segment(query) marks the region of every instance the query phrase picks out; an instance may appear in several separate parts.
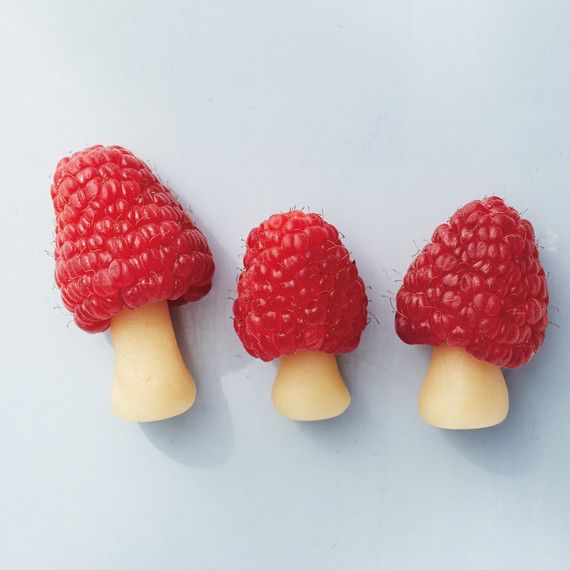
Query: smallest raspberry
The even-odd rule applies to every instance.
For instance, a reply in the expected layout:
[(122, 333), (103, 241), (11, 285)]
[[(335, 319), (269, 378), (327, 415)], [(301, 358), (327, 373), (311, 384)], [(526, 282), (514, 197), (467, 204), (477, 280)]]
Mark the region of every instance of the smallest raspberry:
[[(321, 419), (342, 413), (351, 400), (337, 367), (335, 355), (352, 351), (356, 348), (367, 322), (367, 300), (364, 284), (348, 251), (342, 243), (336, 228), (317, 214), (295, 210), (287, 213), (274, 214), (249, 233), (244, 260), (244, 269), (238, 278), (238, 297), (234, 304), (234, 327), (245, 348), (251, 355), (266, 361), (281, 357), (281, 367), (273, 392), (274, 404), (281, 413), (294, 419)], [(289, 378), (290, 370), (297, 379), (296, 386)]]

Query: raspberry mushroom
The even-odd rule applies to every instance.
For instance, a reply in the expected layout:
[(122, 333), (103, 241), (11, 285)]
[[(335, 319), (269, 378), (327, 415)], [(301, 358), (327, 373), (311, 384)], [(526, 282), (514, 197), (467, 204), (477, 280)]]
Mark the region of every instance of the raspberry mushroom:
[(350, 404), (350, 394), (339, 372), (335, 355), (352, 351), (358, 346), (361, 334), (367, 323), (367, 299), (363, 280), (359, 277), (356, 265), (341, 242), (338, 231), (318, 214), (295, 210), (273, 215), (249, 233), (244, 261), (244, 268), (238, 279), (238, 297), (234, 303), (234, 328), (248, 353), (264, 361), (280, 358), (280, 365), (272, 393), (273, 405), (283, 415), (291, 419), (309, 421), (326, 419), (342, 414)]
[(205, 238), (167, 188), (162, 185), (146, 164), (128, 151), (118, 146), (105, 147), (98, 144), (60, 160), (57, 166), (51, 191), (56, 217), (55, 277), (63, 302), (80, 328), (91, 333), (103, 332), (110, 327), (115, 354), (115, 368), (111, 399), (112, 408), (119, 417), (133, 421), (151, 421), (163, 419), (183, 413), (194, 404), (196, 389), (192, 376), (185, 366), (177, 344), (169, 313), (169, 304), (177, 305), (202, 298), (211, 289), (214, 261)]
[(494, 196), (471, 202), (456, 212), (449, 221), (436, 228), (430, 243), (426, 245), (410, 266), (397, 295), (396, 330), (399, 337), (407, 344), (426, 344), (434, 346), (432, 360), (418, 399), (420, 414), (427, 423), (438, 427), (453, 429), (474, 429), (496, 425), (505, 419), (509, 406), (508, 393), (501, 367), (517, 368), (529, 361), (542, 345), (548, 320), (547, 311), (549, 297), (545, 273), (540, 261), (532, 225), (499, 197)]

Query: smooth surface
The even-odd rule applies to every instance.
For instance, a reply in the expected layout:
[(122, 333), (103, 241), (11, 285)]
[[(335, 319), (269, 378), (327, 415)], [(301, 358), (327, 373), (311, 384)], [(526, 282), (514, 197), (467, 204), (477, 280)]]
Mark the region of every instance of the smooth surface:
[(294, 354), (280, 358), (279, 369), (272, 390), (272, 402), (277, 411), (282, 415), (292, 420), (309, 421), (316, 421), (334, 418), (346, 411), (350, 404), (351, 399), (350, 394), (339, 371), (335, 355), (319, 352), (299, 351)]
[[(567, 570), (570, 557), (570, 222), (570, 4), (566, 1), (389, 2), (251, 1), (141, 2), (4, 2), (0, 27), (0, 143), (2, 267), (2, 391), (0, 398), (0, 557), (6, 569), (168, 570)], [(71, 324), (53, 287), (53, 220), (48, 187), (58, 159), (66, 153), (96, 142), (124, 144), (149, 162), (189, 207), (210, 240), (218, 268), (212, 293), (201, 302), (172, 311), (181, 350), (198, 383), (198, 399), (189, 413), (155, 425), (127, 425), (114, 417), (107, 403), (113, 368), (112, 348), (106, 335), (88, 336)], [(390, 300), (414, 254), (442, 220), (471, 198), (498, 192), (534, 221), (552, 294), (552, 324), (542, 351), (523, 369), (505, 372), (512, 402), (509, 417), (499, 427), (469, 432), (446, 432), (426, 426), (417, 413), (417, 394), (430, 359), (430, 348), (405, 346), (394, 335)], [(373, 318), (357, 351), (338, 360), (353, 399), (348, 411), (333, 421), (297, 424), (279, 416), (269, 401), (277, 367), (246, 355), (232, 329), (231, 300), (247, 231), (270, 213), (297, 205), (324, 212), (340, 228), (369, 288)]]
[(492, 427), (504, 421), (508, 413), (509, 405), (508, 389), (501, 369), (486, 362), (477, 359), (461, 348), (442, 345), (433, 348), (431, 362), (420, 390), (418, 406), (421, 417), (429, 424), (439, 428), (452, 429), (475, 429)]
[(134, 310), (126, 310), (112, 318), (110, 328), (114, 351), (115, 363), (111, 393), (111, 406), (115, 414), (124, 420), (142, 422), (163, 420), (182, 414), (193, 405), (196, 395), (196, 385), (182, 358), (174, 332), (167, 301), (147, 305)]

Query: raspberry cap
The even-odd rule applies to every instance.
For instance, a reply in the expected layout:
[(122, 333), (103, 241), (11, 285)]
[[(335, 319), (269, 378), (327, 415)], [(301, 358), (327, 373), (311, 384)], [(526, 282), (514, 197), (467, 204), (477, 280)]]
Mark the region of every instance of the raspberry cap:
[(338, 230), (317, 214), (294, 210), (288, 213), (275, 214), (249, 233), (244, 261), (244, 269), (238, 279), (238, 297), (234, 303), (234, 328), (248, 353), (265, 361), (304, 350), (338, 354), (352, 351), (358, 346), (361, 334), (367, 323), (367, 299), (363, 280), (359, 277), (356, 264), (340, 240)]
[(117, 146), (106, 147), (98, 145), (73, 154), (59, 162), (55, 171), (51, 194), (56, 215), (55, 279), (65, 305), (71, 311), (78, 326), (88, 332), (101, 332), (108, 328), (111, 317), (126, 309), (134, 309), (150, 303), (167, 300), (174, 304), (181, 304), (199, 299), (210, 291), (214, 269), (214, 261), (205, 238), (167, 188), (159, 181), (146, 164), (124, 148)]
[(549, 297), (545, 273), (540, 262), (532, 225), (499, 197), (493, 196), (482, 200), (472, 201), (456, 212), (448, 223), (442, 224), (435, 230), (430, 243), (426, 245), (410, 266), (397, 295), (396, 330), (399, 337), (408, 344), (448, 345), (462, 347), (475, 357), (499, 367), (516, 368), (528, 362), (542, 345), (548, 320), (547, 311)]

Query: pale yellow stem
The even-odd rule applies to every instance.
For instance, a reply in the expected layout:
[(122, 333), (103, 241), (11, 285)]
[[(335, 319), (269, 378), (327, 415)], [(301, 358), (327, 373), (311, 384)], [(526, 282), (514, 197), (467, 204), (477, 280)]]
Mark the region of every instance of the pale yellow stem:
[(427, 423), (437, 427), (449, 429), (472, 429), (488, 427), (498, 424), (506, 418), (509, 407), (508, 390), (501, 369), (473, 357), (463, 349), (443, 345), (434, 348), (431, 363), (420, 392), (419, 401), (420, 415)]
[(112, 339), (115, 351), (115, 371), (111, 397), (112, 408), (116, 415), (126, 420), (140, 422), (155, 421), (179, 415), (189, 409), (194, 403), (196, 391), (195, 383), (183, 360), (178, 347), (169, 312), (168, 303), (165, 301), (147, 305), (135, 310), (127, 310), (113, 317), (111, 324)]
[(272, 391), (272, 402), (278, 412), (289, 419), (305, 421), (312, 421), (328, 419), (342, 414), (348, 407), (351, 401), (350, 394), (339, 372), (335, 356), (328, 353), (300, 351), (292, 355), (281, 357), (279, 370)]

